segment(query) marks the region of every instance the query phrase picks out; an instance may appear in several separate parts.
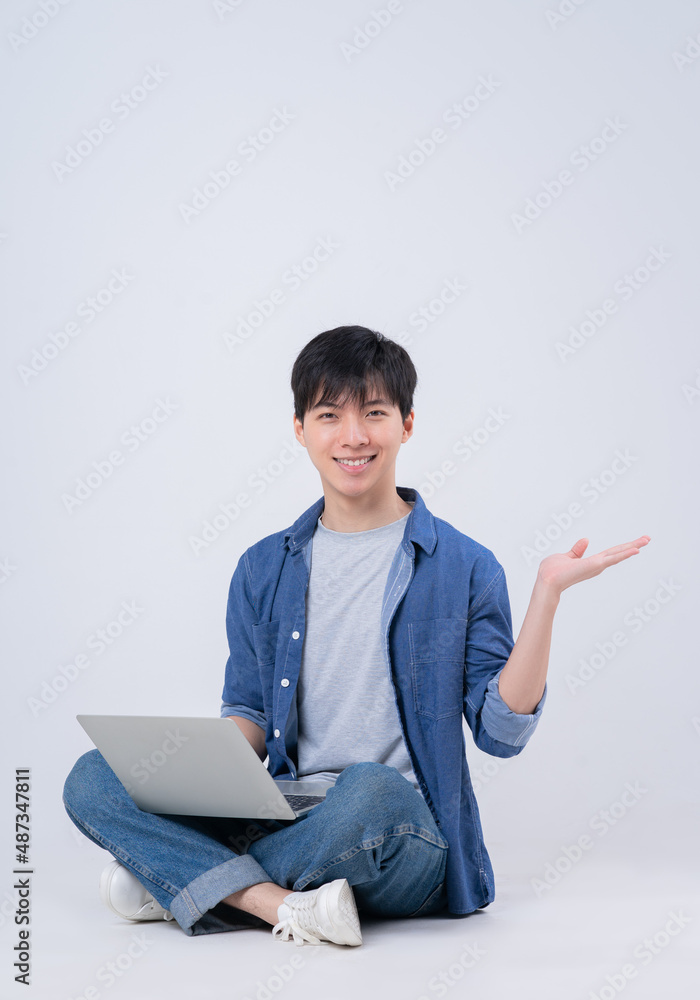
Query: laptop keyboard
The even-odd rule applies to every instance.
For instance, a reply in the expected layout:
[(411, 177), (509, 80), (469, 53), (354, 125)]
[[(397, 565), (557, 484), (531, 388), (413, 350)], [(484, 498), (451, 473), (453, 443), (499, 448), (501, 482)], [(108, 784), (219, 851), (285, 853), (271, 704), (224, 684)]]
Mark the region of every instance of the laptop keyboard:
[(295, 812), (310, 806), (315, 805), (323, 801), (326, 796), (294, 793), (286, 794), (285, 792), (284, 797), (291, 807)]

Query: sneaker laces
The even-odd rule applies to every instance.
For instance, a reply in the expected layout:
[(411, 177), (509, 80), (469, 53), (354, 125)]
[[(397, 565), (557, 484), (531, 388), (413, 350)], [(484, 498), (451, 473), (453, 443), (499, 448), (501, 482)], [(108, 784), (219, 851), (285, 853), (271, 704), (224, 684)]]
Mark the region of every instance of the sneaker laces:
[(297, 947), (307, 943), (318, 946), (323, 938), (318, 937), (319, 928), (314, 917), (313, 910), (316, 893), (311, 892), (307, 894), (301, 894), (291, 902), (285, 903), (292, 913), (274, 926), (272, 931), (273, 937), (286, 941), (292, 938)]
[(272, 932), (273, 936), (287, 942), (291, 936), (296, 946), (300, 946), (306, 943), (317, 945), (321, 944), (321, 940), (299, 924), (292, 916), (275, 925)]
[(140, 915), (146, 916), (156, 910), (163, 909), (163, 919), (166, 921), (171, 921), (174, 919), (172, 914), (170, 911), (164, 910), (154, 897), (151, 895), (138, 912), (139, 917)]

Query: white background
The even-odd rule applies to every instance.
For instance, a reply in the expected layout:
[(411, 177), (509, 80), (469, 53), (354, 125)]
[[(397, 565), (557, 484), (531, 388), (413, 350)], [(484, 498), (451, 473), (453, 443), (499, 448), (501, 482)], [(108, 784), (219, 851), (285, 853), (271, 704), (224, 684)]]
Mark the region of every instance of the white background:
[[(700, 355), (697, 333), (700, 10), (692, 1), (544, 2), (338, 2), (270, 0), (30, 3), (10, 0), (1, 11), (4, 142), (0, 251), (5, 288), (5, 362), (2, 368), (4, 512), (0, 546), (5, 695), (0, 958), (9, 996), (24, 994), (12, 980), (14, 767), (33, 768), (33, 997), (75, 998), (92, 985), (104, 996), (251, 996), (295, 950), (254, 932), (187, 940), (176, 927), (147, 925), (152, 946), (107, 989), (95, 970), (124, 952), (134, 930), (100, 906), (95, 887), (107, 857), (75, 832), (61, 805), (61, 786), (75, 759), (92, 746), (74, 719), (77, 712), (218, 715), (227, 652), (224, 621), (228, 583), (239, 556), (254, 540), (287, 526), (322, 493), (317, 475), (303, 451), (288, 465), (277, 459), (293, 441), (290, 370), (299, 349), (320, 330), (358, 322), (405, 342), (419, 373), (414, 437), (401, 449), (396, 483), (419, 488), (430, 510), (491, 549), (506, 569), (517, 635), (541, 556), (590, 537), (590, 553), (647, 533), (653, 540), (638, 556), (565, 593), (555, 619), (547, 706), (536, 735), (520, 757), (501, 762), (467, 747), (499, 886), (496, 902), (475, 919), (376, 926), (359, 950), (320, 949), (284, 986), (284, 996), (441, 995), (430, 978), (457, 961), (465, 941), (478, 940), (488, 952), (466, 975), (479, 996), (508, 996), (516, 975), (520, 997), (587, 997), (632, 960), (629, 997), (650, 997), (688, 980), (700, 916), (696, 858), (700, 709), (695, 642)], [(692, 921), (647, 965), (631, 957), (635, 946), (682, 907)], [(532, 883), (586, 832), (594, 844), (557, 883), (538, 891)], [(601, 835), (601, 811), (619, 801), (628, 783), (646, 790)], [(97, 632), (115, 622), (124, 602), (140, 609), (101, 648)], [(243, 492), (251, 501), (238, 515), (220, 513)], [(465, 460), (454, 449), (473, 433), (479, 446)], [(507, 415), (496, 432), (483, 431), (490, 409)], [(563, 531), (556, 521), (573, 503), (578, 514)], [(311, 256), (322, 240), (333, 249), (320, 264)]]

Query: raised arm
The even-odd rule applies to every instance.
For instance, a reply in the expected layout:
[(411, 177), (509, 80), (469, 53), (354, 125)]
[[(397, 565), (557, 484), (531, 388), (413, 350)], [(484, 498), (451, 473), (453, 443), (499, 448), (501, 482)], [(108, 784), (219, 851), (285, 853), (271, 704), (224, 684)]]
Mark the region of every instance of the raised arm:
[(521, 629), (510, 656), (501, 672), (498, 685), (499, 694), (511, 711), (526, 714), (534, 711), (543, 694), (547, 673), (554, 615), (562, 592), (574, 584), (598, 575), (605, 569), (634, 555), (650, 541), (650, 536), (644, 535), (632, 542), (623, 543), (586, 558), (582, 558), (588, 544), (588, 538), (579, 539), (569, 552), (549, 556), (541, 562), (527, 611)]

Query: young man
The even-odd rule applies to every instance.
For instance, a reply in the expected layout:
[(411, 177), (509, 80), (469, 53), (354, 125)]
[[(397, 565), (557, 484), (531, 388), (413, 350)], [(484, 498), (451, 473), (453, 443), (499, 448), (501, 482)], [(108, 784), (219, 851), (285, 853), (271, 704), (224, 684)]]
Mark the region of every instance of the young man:
[(637, 553), (649, 540), (648, 535), (583, 559), (588, 540), (580, 539), (569, 552), (543, 559), (518, 641), (514, 644), (505, 574), (492, 552), (428, 511), (417, 490), (395, 486), (395, 466), (399, 449), (413, 433), (415, 369), (405, 349), (377, 333), (361, 327), (340, 327), (312, 338), (293, 365), (294, 431), (321, 477), (323, 496), (286, 529), (267, 536), (243, 553), (232, 578), (227, 613), (229, 649), (221, 714), (237, 724), (275, 778), (323, 778), (331, 785), (323, 803), (293, 822), (218, 820), (152, 815), (139, 811), (97, 751), (82, 756), (67, 779), (64, 799), (68, 813), (85, 834), (115, 855), (100, 884), (104, 901), (119, 915), (132, 919), (175, 919), (189, 935), (271, 924), (276, 938), (359, 946), (362, 940), (358, 911), (390, 917), (426, 916), (442, 910), (464, 916), (494, 899), (494, 879), (465, 759), (462, 714), (480, 750), (504, 758), (520, 753), (534, 731), (544, 705), (552, 622), (562, 590)]

